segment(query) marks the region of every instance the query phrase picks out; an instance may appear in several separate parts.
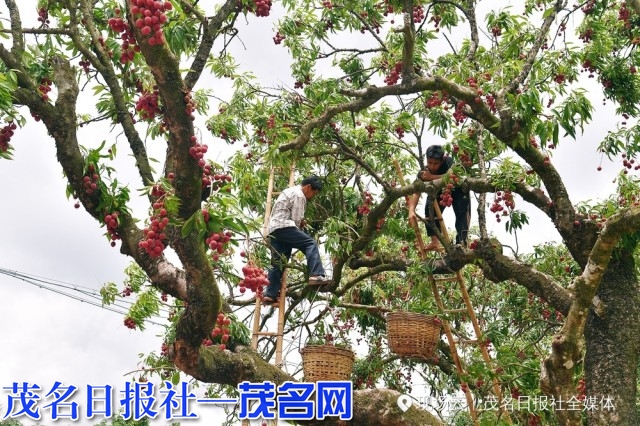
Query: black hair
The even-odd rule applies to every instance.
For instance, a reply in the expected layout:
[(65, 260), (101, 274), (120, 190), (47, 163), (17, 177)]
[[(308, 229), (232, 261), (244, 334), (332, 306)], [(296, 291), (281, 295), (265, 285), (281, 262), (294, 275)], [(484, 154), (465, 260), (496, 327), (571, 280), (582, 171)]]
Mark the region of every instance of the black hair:
[(426, 159), (432, 158), (438, 160), (442, 160), (444, 156), (444, 151), (441, 145), (432, 145), (427, 148), (426, 155)]
[(302, 180), (301, 185), (303, 186), (310, 185), (313, 190), (318, 190), (318, 191), (322, 190), (323, 186), (323, 182), (322, 181), (318, 176), (313, 175), (307, 177)]

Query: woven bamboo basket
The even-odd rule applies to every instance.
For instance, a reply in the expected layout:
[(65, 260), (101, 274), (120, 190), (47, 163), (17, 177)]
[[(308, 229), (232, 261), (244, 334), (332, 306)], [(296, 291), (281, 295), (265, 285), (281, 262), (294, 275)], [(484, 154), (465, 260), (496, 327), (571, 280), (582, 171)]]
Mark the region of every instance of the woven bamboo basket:
[(398, 355), (406, 357), (413, 357), (432, 358), (440, 338), (441, 328), (441, 320), (433, 316), (418, 313), (406, 312), (392, 312), (387, 315), (386, 322), (388, 343), (390, 350)]
[(308, 345), (301, 350), (303, 366), (304, 378), (306, 382), (327, 381), (345, 381), (350, 380), (351, 376), (354, 359), (354, 354), (351, 350), (330, 345)]

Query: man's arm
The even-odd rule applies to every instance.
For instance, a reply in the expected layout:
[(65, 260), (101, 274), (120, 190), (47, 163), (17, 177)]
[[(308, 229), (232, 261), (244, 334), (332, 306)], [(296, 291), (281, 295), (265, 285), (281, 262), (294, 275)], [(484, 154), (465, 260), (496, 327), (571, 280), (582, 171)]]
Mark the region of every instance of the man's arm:
[(446, 174), (438, 174), (440, 175), (432, 174), (428, 169), (426, 170), (421, 170), (418, 176), (422, 181), (431, 181), (442, 178)]
[(291, 214), (291, 219), (295, 222), (296, 227), (301, 228), (301, 223), (303, 219), (305, 213), (306, 205), (306, 200), (304, 196), (298, 197), (300, 196), (295, 196), (293, 200)]

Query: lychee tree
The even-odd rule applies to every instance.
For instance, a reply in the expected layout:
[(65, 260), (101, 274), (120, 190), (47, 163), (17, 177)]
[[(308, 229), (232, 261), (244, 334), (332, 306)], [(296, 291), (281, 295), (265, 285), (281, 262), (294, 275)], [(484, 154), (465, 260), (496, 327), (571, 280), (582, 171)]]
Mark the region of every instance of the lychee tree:
[[(330, 334), (357, 331), (367, 342), (368, 356), (354, 368), (354, 423), (428, 424), (436, 419), (415, 407), (402, 414), (395, 403), (399, 392), (409, 391), (412, 377), (422, 377), (437, 396), (453, 395), (462, 385), (470, 387), (479, 405), (491, 397), (490, 381), (499, 376), (505, 396), (549, 395), (558, 400), (597, 403), (611, 397), (614, 409), (512, 411), (513, 422), (533, 424), (637, 424), (636, 391), (640, 302), (635, 262), (639, 216), (635, 157), (638, 152), (636, 118), (640, 87), (637, 73), (638, 15), (636, 2), (587, 1), (573, 6), (562, 0), (525, 1), (505, 8), (473, 1), (297, 1), (231, 0), (205, 5), (189, 0), (64, 1), (38, 3), (36, 25), (22, 24), (35, 13), (13, 0), (5, 0), (2, 12), (9, 24), (0, 47), (0, 107), (6, 120), (0, 136), (0, 157), (9, 159), (21, 126), (45, 125), (68, 184), (68, 196), (103, 226), (110, 243), (133, 261), (123, 290), (112, 284), (102, 289), (105, 302), (135, 293), (137, 299), (124, 324), (139, 329), (162, 303), (173, 303), (162, 351), (147, 356), (148, 372), (160, 371), (165, 379), (179, 370), (202, 382), (235, 387), (241, 380), (282, 382), (293, 378), (267, 362), (273, 351), (266, 344), (259, 353), (247, 348), (249, 318), (239, 308), (252, 304), (247, 295), (261, 292), (268, 255), (258, 236), (269, 172), (278, 169), (276, 187), (286, 187), (289, 168), (293, 163), (299, 176), (314, 172), (325, 177), (325, 191), (308, 209), (309, 231), (320, 240), (332, 264), (336, 284), (323, 296), (304, 286), (304, 262), (293, 260), (287, 312), (288, 332), (327, 325)], [(457, 377), (447, 345), (431, 360), (401, 360), (389, 353), (383, 338), (385, 310), (405, 309), (428, 313), (436, 310), (425, 279), (429, 273), (463, 269), (485, 330), (480, 343), (491, 349), (496, 365), (488, 367), (473, 349), (462, 352), (469, 376)], [(559, 144), (583, 143), (582, 127), (592, 120), (593, 100), (604, 95), (624, 121), (596, 145), (586, 147), (624, 161), (615, 194), (593, 203), (574, 203), (552, 155)], [(478, 195), (478, 225), (467, 248), (445, 243), (446, 253), (423, 262), (418, 259), (403, 202), (412, 193), (443, 191), (443, 204), (453, 185), (461, 185)], [(273, 49), (285, 49), (291, 60), (291, 72), (282, 88), (253, 78), (251, 64), (237, 63), (232, 55), (257, 19), (273, 19), (273, 41)], [(557, 230), (560, 239), (523, 255), (496, 240), (487, 230), (489, 221), (503, 222), (512, 235), (536, 231), (527, 213), (537, 208)], [(413, 180), (430, 142), (442, 140), (457, 163), (443, 180), (427, 184), (400, 178), (394, 161)], [(146, 188), (147, 218), (136, 214), (129, 187)], [(113, 161), (124, 151), (134, 158), (135, 179)], [(329, 304), (311, 321), (301, 313), (317, 298)], [(93, 129), (108, 138), (82, 147), (79, 136)], [(211, 162), (209, 150), (236, 152), (226, 164)], [(449, 318), (462, 340), (468, 328), (468, 317)], [(234, 268), (232, 253), (245, 243), (243, 268)], [(486, 410), (480, 419), (497, 423), (497, 411)], [(169, 261), (174, 253), (181, 267)]]

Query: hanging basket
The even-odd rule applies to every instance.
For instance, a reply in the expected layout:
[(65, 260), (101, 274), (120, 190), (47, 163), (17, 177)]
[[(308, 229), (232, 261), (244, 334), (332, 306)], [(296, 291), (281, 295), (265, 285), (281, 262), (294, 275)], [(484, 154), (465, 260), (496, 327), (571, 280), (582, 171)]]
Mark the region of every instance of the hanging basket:
[(432, 358), (440, 338), (441, 328), (442, 324), (441, 320), (433, 316), (424, 314), (408, 312), (392, 312), (387, 315), (386, 323), (388, 343), (390, 350), (398, 355), (406, 357), (411, 357)]
[(309, 345), (304, 347), (301, 351), (304, 375), (305, 382), (328, 381), (350, 381), (354, 359), (354, 354), (351, 350), (330, 345)]

